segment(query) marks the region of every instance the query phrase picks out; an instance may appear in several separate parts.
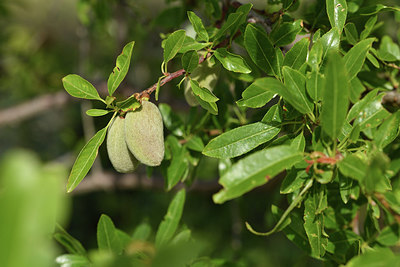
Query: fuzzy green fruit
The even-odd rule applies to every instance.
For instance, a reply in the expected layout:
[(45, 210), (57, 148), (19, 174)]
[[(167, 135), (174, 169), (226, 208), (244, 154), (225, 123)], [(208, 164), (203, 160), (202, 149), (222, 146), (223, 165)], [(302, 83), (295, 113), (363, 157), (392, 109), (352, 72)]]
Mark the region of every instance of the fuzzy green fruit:
[(116, 117), (113, 122), (108, 131), (107, 138), (107, 149), (109, 158), (115, 170), (121, 173), (129, 173), (134, 171), (139, 164), (139, 162), (129, 150), (125, 141), (125, 119), (120, 117)]
[(160, 165), (164, 157), (164, 146), (163, 123), (160, 111), (156, 105), (148, 101), (143, 101), (140, 109), (127, 113), (125, 119), (125, 140), (130, 151), (141, 163), (150, 166), (156, 166)]

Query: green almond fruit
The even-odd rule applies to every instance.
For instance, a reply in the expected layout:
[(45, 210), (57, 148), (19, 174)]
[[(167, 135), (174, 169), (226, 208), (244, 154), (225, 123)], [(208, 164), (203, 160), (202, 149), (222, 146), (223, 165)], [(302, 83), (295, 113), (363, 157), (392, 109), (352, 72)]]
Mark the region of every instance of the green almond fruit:
[[(191, 79), (196, 80), (200, 86), (208, 89), (212, 92), (218, 81), (218, 76), (222, 66), (211, 59), (208, 59), (197, 67), (190, 75)], [(184, 95), (187, 102), (190, 106), (195, 106), (199, 105), (199, 104), (190, 87), (190, 83), (186, 78), (185, 82)]]
[(141, 163), (150, 166), (156, 166), (160, 165), (164, 157), (164, 146), (163, 123), (161, 114), (157, 106), (151, 102), (147, 101), (142, 101), (142, 106), (137, 110), (127, 113), (125, 119), (125, 140), (130, 151)]
[(134, 171), (140, 163), (129, 150), (125, 141), (125, 118), (120, 117), (116, 117), (112, 123), (108, 131), (107, 138), (107, 150), (109, 158), (115, 170), (121, 173), (129, 173)]

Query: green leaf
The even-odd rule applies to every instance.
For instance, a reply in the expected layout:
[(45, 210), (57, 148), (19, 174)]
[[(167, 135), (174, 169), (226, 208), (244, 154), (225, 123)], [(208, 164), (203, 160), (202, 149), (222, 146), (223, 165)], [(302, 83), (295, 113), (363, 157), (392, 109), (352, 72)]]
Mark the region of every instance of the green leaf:
[(275, 46), (280, 47), (292, 43), (295, 39), (297, 35), (302, 29), (301, 25), (302, 21), (300, 20), (296, 20), (293, 22), (285, 22), (280, 25), (280, 26), (273, 29), (270, 35), (271, 40)]
[(146, 241), (150, 237), (152, 230), (151, 226), (147, 222), (143, 222), (136, 227), (132, 235), (132, 240), (139, 240)]
[(318, 70), (314, 70), (311, 72), (307, 73), (306, 87), (308, 95), (316, 102), (322, 100), (322, 94), (324, 83), (324, 76), (321, 75)]
[(282, 109), (279, 103), (278, 103), (269, 108), (269, 109), (262, 119), (261, 122), (266, 123), (280, 123), (284, 120), (283, 119)]
[(67, 189), (68, 193), (73, 191), (76, 187), (83, 179), (89, 171), (94, 162), (95, 159), (98, 153), (98, 149), (103, 142), (105, 138), (108, 126), (107, 126), (96, 133), (83, 148), (80, 152), (73, 166), (68, 180)]
[(209, 102), (215, 102), (219, 100), (219, 98), (214, 95), (208, 88), (201, 87), (198, 82), (194, 80), (190, 80), (190, 82), (191, 88), (195, 96), (197, 96), (204, 101)]
[(218, 31), (214, 37), (213, 36), (214, 42), (215, 45), (219, 39), (228, 35), (233, 35), (241, 24), (243, 23), (243, 18), (247, 16), (247, 14), (240, 12), (230, 13), (226, 21)]
[(125, 112), (129, 111), (133, 111), (137, 109), (141, 106), (141, 103), (137, 100), (135, 96), (132, 96), (122, 101), (116, 103), (116, 106), (121, 110)]
[(290, 167), (302, 159), (302, 153), (289, 146), (277, 146), (256, 152), (238, 161), (220, 178), (219, 182), (224, 188), (216, 194), (213, 195), (214, 202), (220, 204), (226, 201), (240, 196), (256, 187), (260, 186), (268, 182), (272, 178), (282, 171)]
[(311, 66), (313, 70), (318, 70), (319, 68), (319, 64), (321, 63), (323, 54), (323, 45), (321, 41), (320, 41), (313, 44), (311, 50), (310, 50), (307, 63)]
[(123, 248), (120, 240), (119, 237), (116, 232), (116, 229), (111, 219), (111, 218), (104, 214), (102, 214), (99, 220), (97, 227), (97, 239), (98, 247), (100, 250), (104, 250), (115, 253), (115, 254), (119, 254), (122, 252)]
[(163, 220), (160, 224), (156, 234), (155, 241), (156, 247), (160, 247), (167, 244), (171, 239), (174, 235), (178, 227), (179, 222), (181, 218), (184, 206), (185, 200), (185, 189), (180, 189), (170, 203), (168, 210)]
[(170, 149), (172, 158), (170, 164), (167, 168), (167, 172), (166, 179), (167, 177), (166, 186), (168, 191), (172, 189), (184, 176), (185, 173), (188, 168), (187, 154), (187, 150), (181, 145), (176, 137), (171, 135), (167, 137), (166, 143)]
[(349, 104), (349, 94), (347, 74), (346, 69), (343, 67), (344, 63), (340, 55), (336, 52), (332, 52), (329, 57), (328, 64), (325, 70), (325, 75), (326, 79), (325, 86), (322, 97), (322, 103), (323, 101), (321, 116), (321, 125), (324, 132), (329, 135), (332, 139), (336, 139), (339, 135), (346, 118)]
[(360, 39), (362, 40), (368, 37), (374, 28), (375, 25), (377, 21), (377, 16), (375, 15), (370, 17), (365, 24), (364, 29), (361, 33), (360, 35)]
[(349, 267), (357, 267), (361, 266), (365, 267), (388, 266), (397, 266), (400, 261), (400, 256), (396, 255), (392, 252), (390, 248), (382, 248), (376, 247), (376, 248), (368, 250), (364, 253), (354, 257), (344, 266)]
[(400, 110), (395, 113), (390, 115), (382, 124), (378, 129), (376, 133), (375, 132), (374, 140), (376, 144), (379, 149), (382, 149), (395, 140), (399, 133), (400, 117)]
[(214, 102), (207, 102), (201, 99), (198, 95), (194, 94), (195, 97), (198, 102), (202, 108), (203, 108), (209, 112), (214, 115), (217, 115), (218, 113), (218, 108), (216, 103)]
[(303, 74), (296, 70), (292, 69), (286, 66), (283, 69), (283, 75), (286, 87), (289, 94), (285, 97), (283, 94), (282, 97), (287, 101), (295, 108), (300, 112), (304, 114), (309, 114), (313, 112), (314, 105), (307, 95), (306, 92), (306, 80)]
[(376, 5), (367, 6), (359, 9), (357, 13), (358, 14), (362, 16), (369, 16), (374, 15), (380, 12), (389, 11), (400, 11), (400, 8), (398, 7), (391, 7), (384, 5), (380, 4), (376, 4)]
[(366, 163), (361, 159), (355, 155), (349, 154), (351, 155), (348, 155), (342, 160), (338, 163), (339, 170), (342, 174), (346, 176), (354, 179), (360, 182), (364, 180), (366, 174), (367, 168)]
[(74, 238), (59, 225), (57, 225), (57, 229), (58, 231), (53, 235), (54, 239), (62, 245), (69, 253), (73, 254), (86, 255), (86, 251), (85, 249), (80, 242), (80, 241)]
[(400, 240), (400, 228), (399, 224), (391, 224), (393, 225), (389, 225), (383, 228), (376, 240), (376, 241), (385, 246), (395, 246), (399, 244)]
[(279, 72), (278, 61), (274, 47), (272, 43), (264, 32), (251, 24), (248, 24), (246, 28), (244, 38), (244, 42), (246, 49), (252, 60), (257, 66), (268, 74), (274, 75), (275, 77), (279, 77)]
[(283, 62), (283, 66), (287, 66), (293, 69), (299, 70), (302, 65), (303, 65), (307, 58), (309, 44), (310, 44), (308, 39), (307, 38), (303, 38), (292, 47), (286, 54)]
[(188, 52), (184, 53), (181, 59), (182, 63), (182, 66), (186, 72), (190, 73), (198, 66), (199, 60), (199, 56), (197, 52), (193, 50), (189, 51), (186, 51)]
[(307, 165), (305, 165), (304, 168), (299, 169), (297, 165), (291, 168), (287, 173), (287, 174), (282, 182), (280, 189), (280, 193), (283, 194), (287, 194), (292, 193), (300, 189), (304, 184), (309, 177), (308, 173), (304, 170)]
[(256, 147), (270, 140), (278, 134), (280, 130), (280, 127), (274, 126), (259, 122), (254, 123), (238, 127), (222, 134), (211, 140), (206, 146), (203, 151), (203, 154), (210, 157), (223, 158), (231, 158), (239, 156), (244, 154), (250, 151)]
[(340, 34), (338, 28), (335, 27), (321, 37), (321, 38), (317, 41), (321, 43), (323, 49), (322, 60), (324, 61), (326, 57), (331, 50), (337, 50), (339, 49), (340, 39)]
[(209, 37), (207, 31), (204, 26), (201, 19), (193, 12), (192, 11), (188, 11), (187, 14), (190, 21), (197, 35), (197, 38), (198, 40), (207, 42), (209, 41)]
[(237, 103), (238, 105), (253, 108), (258, 108), (263, 106), (271, 100), (276, 93), (272, 91), (269, 90), (268, 82), (268, 78), (260, 78), (256, 80), (242, 92), (242, 99), (240, 99)]
[(202, 140), (199, 136), (193, 136), (188, 140), (186, 144), (188, 148), (194, 151), (201, 152), (202, 152), (204, 148), (204, 144)]
[(164, 49), (164, 61), (166, 65), (171, 59), (173, 59), (182, 47), (184, 43), (186, 35), (186, 34), (185, 30), (178, 30), (174, 32), (166, 39)]
[(383, 60), (384, 61), (392, 62), (400, 60), (400, 48), (398, 44), (394, 43), (392, 39), (389, 36), (385, 35), (382, 39), (379, 46), (378, 55), (379, 59)]
[[(382, 101), (383, 94), (376, 95), (371, 101), (367, 101), (358, 114), (354, 122), (354, 125), (359, 125), (361, 131), (368, 129), (372, 129), (380, 125), (384, 119), (385, 119), (391, 114), (385, 109), (384, 109), (381, 103)], [(365, 97), (361, 101), (367, 98)]]
[(314, 190), (311, 190), (308, 195), (304, 202), (304, 228), (308, 237), (311, 248), (311, 256), (318, 258), (323, 257), (325, 253), (325, 249), (328, 243), (328, 239), (324, 234), (324, 223), (322, 214), (317, 214), (317, 212), (319, 201), (318, 193), (316, 188), (314, 186)]
[(132, 53), (135, 42), (133, 41), (129, 43), (123, 48), (123, 49), (122, 53), (118, 56), (116, 62), (116, 66), (113, 70), (108, 79), (107, 83), (109, 95), (112, 96), (113, 94), (116, 90), (125, 77), (129, 69)]
[(160, 103), (158, 106), (159, 109), (163, 119), (164, 125), (167, 129), (171, 131), (174, 135), (179, 136), (183, 136), (184, 132), (184, 124), (180, 117), (175, 113), (173, 111), (169, 105), (164, 103)]
[(346, 36), (347, 40), (351, 45), (355, 45), (358, 41), (359, 38), (357, 29), (354, 23), (350, 22), (352, 23), (347, 23), (344, 28), (344, 29)]
[(224, 67), (226, 69), (233, 72), (242, 73), (249, 73), (252, 71), (251, 70), (247, 64), (243, 59), (241, 56), (228, 52), (226, 48), (218, 48), (214, 53), (214, 55), (221, 63)]
[(60, 265), (60, 267), (83, 267), (90, 266), (90, 262), (89, 261), (85, 256), (79, 255), (67, 254), (63, 254), (65, 255), (58, 256), (55, 260), (56, 263)]
[(185, 53), (191, 50), (193, 50), (197, 51), (202, 49), (206, 47), (211, 45), (211, 43), (200, 43), (196, 41), (192, 38), (186, 35), (183, 43), (182, 46), (178, 52), (179, 53)]
[(297, 149), (299, 151), (303, 153), (306, 145), (306, 141), (303, 132), (302, 132), (292, 140), (291, 145), (293, 147)]
[(374, 40), (373, 38), (371, 38), (361, 41), (349, 50), (343, 59), (344, 59), (346, 69), (348, 72), (348, 78), (349, 80), (353, 79), (362, 68), (363, 65), (368, 52), (371, 47)]
[(347, 4), (346, 0), (326, 0), (326, 9), (331, 26), (339, 29), (339, 32), (342, 32), (346, 20), (347, 12)]
[(348, 177), (343, 175), (340, 173), (338, 173), (339, 181), (339, 185), (340, 195), (342, 200), (344, 204), (347, 204), (351, 197), (352, 188), (353, 182), (353, 180)]
[(74, 74), (71, 74), (66, 76), (62, 79), (63, 85), (65, 89), (71, 96), (79, 98), (88, 99), (100, 100), (100, 101), (104, 102), (104, 100), (100, 98), (100, 97), (97, 91), (93, 85), (89, 82), (78, 75)]
[(365, 90), (365, 88), (361, 81), (356, 77), (354, 77), (350, 82), (350, 93), (349, 97), (351, 102), (354, 103), (356, 103), (359, 99), (361, 95)]
[(98, 109), (90, 109), (86, 111), (86, 114), (89, 116), (95, 117), (99, 116), (103, 116), (109, 113), (110, 112), (111, 112), (110, 110)]

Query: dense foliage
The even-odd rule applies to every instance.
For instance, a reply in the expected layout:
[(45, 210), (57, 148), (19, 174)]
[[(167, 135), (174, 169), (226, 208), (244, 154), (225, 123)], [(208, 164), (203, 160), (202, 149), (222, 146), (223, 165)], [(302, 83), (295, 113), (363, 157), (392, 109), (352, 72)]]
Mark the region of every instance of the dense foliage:
[[(308, 255), (328, 265), (365, 266), (397, 266), (400, 261), (399, 249), (400, 241), (400, 94), (398, 90), (400, 73), (400, 33), (384, 32), (384, 20), (398, 29), (400, 21), (400, 7), (384, 1), (342, 0), (311, 1), (299, 0), (255, 1), (206, 1), (168, 1), (176, 4), (164, 10), (154, 19), (154, 23), (164, 25), (166, 29), (159, 44), (163, 52), (158, 59), (161, 72), (154, 85), (131, 91), (127, 96), (120, 93), (138, 46), (146, 46), (138, 41), (127, 40), (107, 81), (106, 94), (82, 76), (71, 73), (62, 79), (63, 86), (71, 96), (93, 101), (93, 108), (86, 111), (87, 116), (95, 117), (104, 123), (78, 154), (68, 179), (67, 191), (72, 192), (79, 187), (92, 167), (113, 122), (141, 111), (143, 101), (151, 101), (158, 106), (164, 126), (165, 154), (161, 165), (145, 163), (148, 156), (138, 158), (147, 165), (147, 174), (162, 174), (165, 190), (175, 192), (155, 235), (146, 221), (137, 225), (132, 235), (117, 228), (110, 217), (103, 214), (97, 224), (97, 250), (88, 251), (58, 224), (54, 238), (65, 247), (67, 253), (57, 257), (56, 262), (61, 266), (247, 266), (253, 263), (232, 257), (216, 255), (199, 239), (180, 220), (189, 207), (184, 203), (206, 168), (208, 176), (218, 173), (218, 182), (222, 187), (212, 195), (213, 206), (238, 201), (254, 189), (274, 184), (273, 201), (269, 200), (267, 220), (253, 220), (244, 217), (244, 225), (250, 233), (266, 239), (279, 232)], [(92, 17), (107, 24), (109, 9), (96, 2), (80, 0), (80, 22), (95, 33), (102, 24), (91, 24), (88, 9)], [(145, 135), (125, 123), (124, 129), (135, 134), (134, 149), (160, 150), (156, 142), (147, 140)], [(192, 107), (185, 113), (179, 112), (172, 103), (163, 102), (163, 90), (168, 88), (171, 101), (185, 99), (185, 105)], [(125, 145), (126, 134), (120, 134), (118, 148)], [(251, 210), (256, 204), (244, 201), (245, 209)], [(269, 266), (268, 262), (258, 262), (259, 266)], [(265, 193), (260, 198), (273, 198)], [(141, 127), (137, 121), (134, 127)]]

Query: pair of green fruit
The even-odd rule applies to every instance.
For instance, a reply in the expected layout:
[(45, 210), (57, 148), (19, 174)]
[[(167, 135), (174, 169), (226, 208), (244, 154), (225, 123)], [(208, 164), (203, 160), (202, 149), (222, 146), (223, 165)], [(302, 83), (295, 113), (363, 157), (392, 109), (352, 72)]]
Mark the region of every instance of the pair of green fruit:
[(161, 113), (156, 105), (148, 101), (143, 101), (141, 107), (137, 110), (128, 112), (125, 117), (116, 117), (109, 129), (107, 137), (107, 149), (109, 158), (116, 171), (123, 173), (129, 173), (134, 171), (140, 163), (150, 166), (156, 166), (160, 165), (164, 157), (164, 147), (163, 124)]

